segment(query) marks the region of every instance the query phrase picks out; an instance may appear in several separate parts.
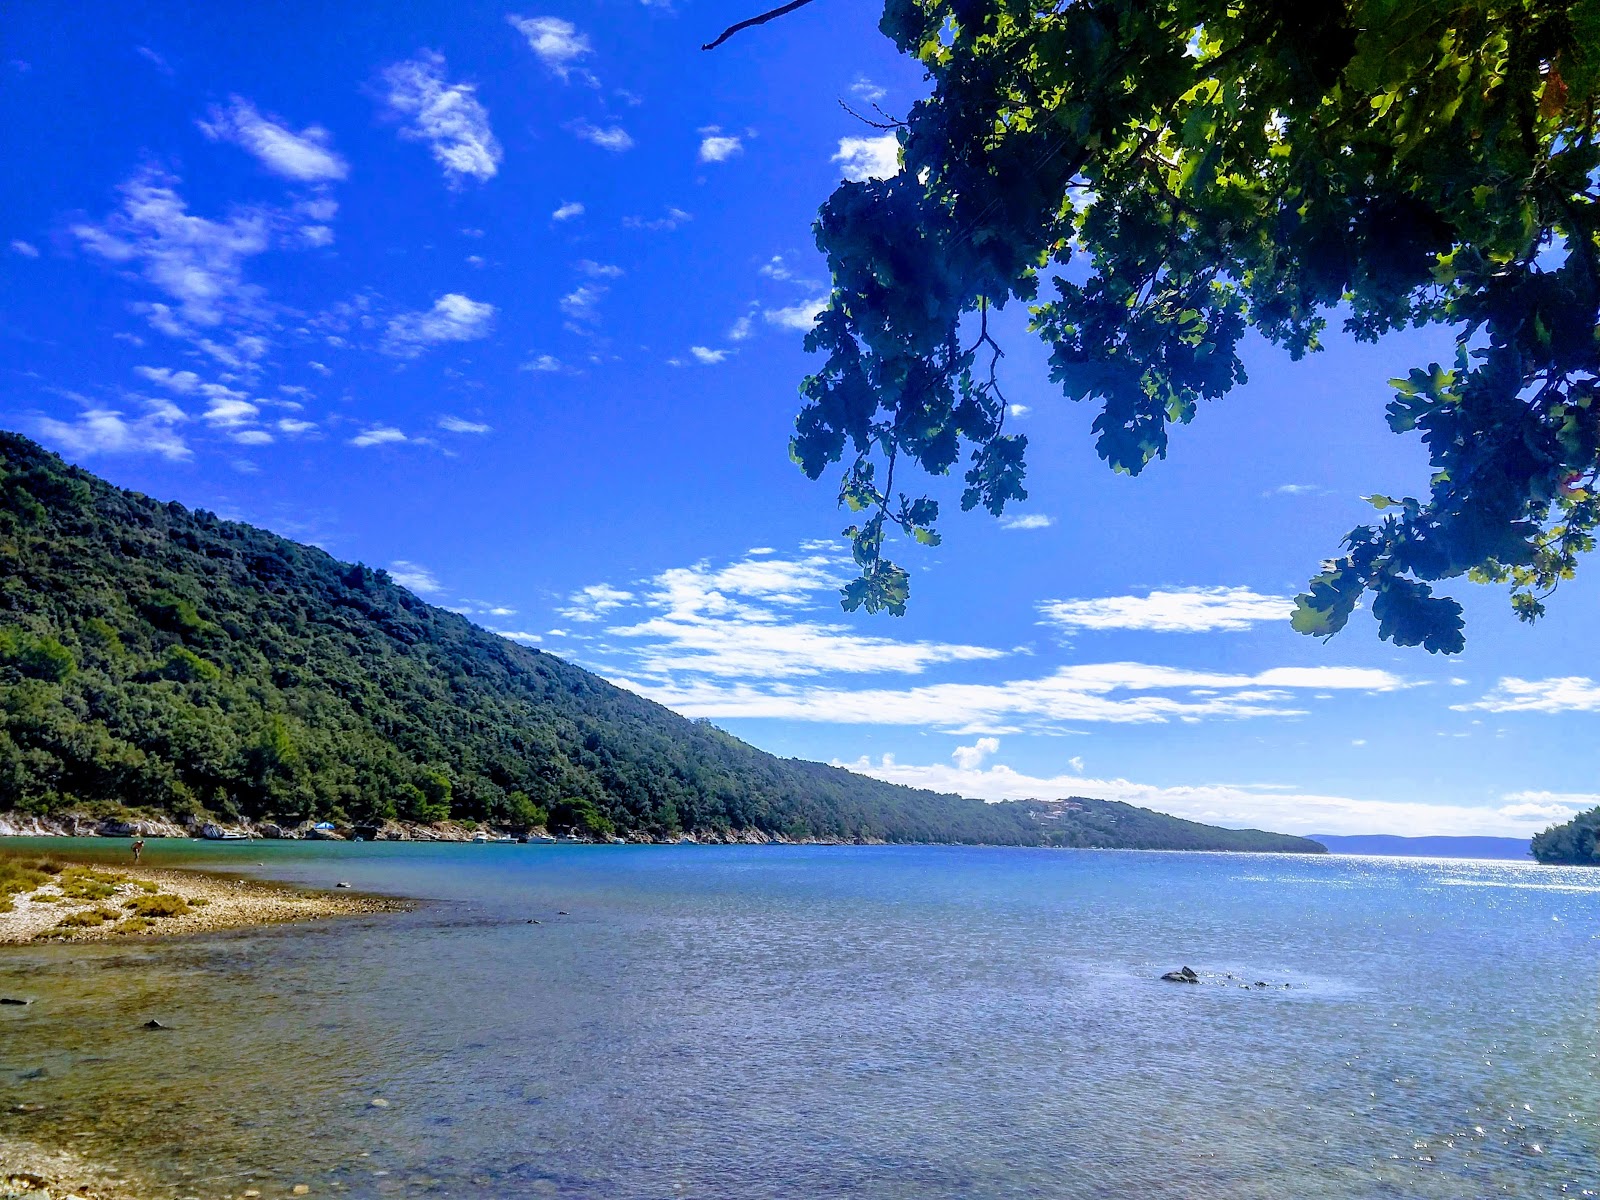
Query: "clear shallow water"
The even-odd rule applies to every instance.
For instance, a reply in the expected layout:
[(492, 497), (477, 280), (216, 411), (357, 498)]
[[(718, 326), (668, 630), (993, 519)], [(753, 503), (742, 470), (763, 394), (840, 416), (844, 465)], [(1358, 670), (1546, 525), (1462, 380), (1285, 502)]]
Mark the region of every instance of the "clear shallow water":
[[(0, 1009), (0, 1102), (46, 1105), (41, 1114), (0, 1114), (0, 1132), (59, 1141), (173, 1184), (174, 1195), (277, 1194), (296, 1183), (353, 1196), (765, 1197), (1460, 1197), (1600, 1195), (1600, 872), (1505, 863), (946, 848), (483, 846), (151, 843), (150, 862), (221, 866), (286, 880), (432, 898), (416, 912), (175, 942), (23, 948), (0, 955), (0, 994), (37, 996), (34, 1006)], [(1179, 965), (1292, 987), (1167, 984), (1156, 976)], [(152, 1015), (176, 1028), (159, 1034), (137, 1028)]]

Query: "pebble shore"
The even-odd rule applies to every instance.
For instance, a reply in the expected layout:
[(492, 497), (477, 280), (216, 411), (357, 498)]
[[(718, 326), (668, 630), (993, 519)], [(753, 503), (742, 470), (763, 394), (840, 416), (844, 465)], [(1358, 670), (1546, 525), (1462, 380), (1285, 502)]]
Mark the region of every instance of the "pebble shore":
[(188, 912), (147, 921), (137, 932), (119, 928), (122, 922), (72, 930), (69, 941), (115, 940), (193, 934), (329, 917), (401, 910), (408, 907), (404, 902), (375, 897), (304, 892), (271, 884), (179, 870), (138, 867), (109, 868), (95, 864), (94, 872), (117, 879), (115, 895), (100, 903), (62, 899), (58, 885), (50, 884), (12, 897), (13, 911), (0, 914), (0, 945), (32, 942), (53, 931), (70, 912), (101, 907), (114, 910), (137, 897), (155, 894), (179, 896), (189, 904)]

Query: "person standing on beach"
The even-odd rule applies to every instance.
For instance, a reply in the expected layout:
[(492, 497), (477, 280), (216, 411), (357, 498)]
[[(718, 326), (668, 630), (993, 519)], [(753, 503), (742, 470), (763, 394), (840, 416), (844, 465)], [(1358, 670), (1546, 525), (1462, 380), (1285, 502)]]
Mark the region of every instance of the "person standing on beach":
[(135, 865), (139, 863), (145, 844), (143, 837), (136, 837), (132, 844), (132, 852)]

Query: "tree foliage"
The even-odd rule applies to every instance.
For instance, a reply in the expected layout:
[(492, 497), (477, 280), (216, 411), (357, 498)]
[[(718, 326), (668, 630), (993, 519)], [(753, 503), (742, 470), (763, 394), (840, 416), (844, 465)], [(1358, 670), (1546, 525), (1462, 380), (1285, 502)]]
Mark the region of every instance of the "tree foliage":
[(1534, 836), (1531, 843), (1531, 853), (1540, 863), (1576, 865), (1600, 865), (1600, 807), (1576, 815), (1568, 822), (1553, 826)]
[(1594, 542), (1600, 445), (1600, 217), (1595, 126), (1600, 76), (1600, 0), (1309, 0), (1240, 6), (1215, 0), (1085, 0), (1046, 6), (1009, 0), (886, 0), (881, 30), (925, 67), (931, 92), (895, 127), (902, 167), (892, 178), (842, 184), (822, 207), (815, 231), (832, 273), (832, 295), (806, 344), (827, 359), (806, 381), (791, 454), (812, 479), (843, 461), (842, 503), (861, 516), (848, 530), (861, 576), (845, 590), (844, 607), (904, 612), (909, 578), (883, 551), (892, 528), (934, 544), (938, 504), (900, 490), (913, 467), (937, 476), (964, 469), (962, 507), (998, 513), (1025, 493), (1026, 437), (1009, 430), (991, 313), (1022, 301), (1066, 398), (1094, 403), (1096, 448), (1112, 469), (1136, 475), (1168, 453), (1170, 432), (1246, 378), (1239, 343), (1251, 329), (1298, 359), (1317, 350), (1330, 319), (1364, 342), (1402, 328), (1442, 323), (1456, 331), (1455, 361), (1410, 369), (1386, 411), (1392, 430), (1421, 436), (1434, 468), (1427, 497), (1372, 497), (1382, 516), (1353, 530), (1298, 600), (1294, 628), (1316, 636), (1338, 632), (1367, 592), (1383, 639), (1449, 653), (1463, 647), (1461, 608), (1432, 585), (1459, 576), (1511, 584), (1514, 609), (1529, 620)]

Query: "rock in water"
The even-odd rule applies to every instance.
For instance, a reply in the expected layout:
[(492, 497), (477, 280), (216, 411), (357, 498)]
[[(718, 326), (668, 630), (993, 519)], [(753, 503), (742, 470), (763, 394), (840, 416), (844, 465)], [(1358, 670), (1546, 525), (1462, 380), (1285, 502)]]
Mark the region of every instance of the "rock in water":
[(156, 1019), (151, 1019), (143, 1024), (141, 1028), (148, 1030), (169, 1030), (172, 1028), (165, 1025)]
[(335, 887), (341, 889), (348, 889), (352, 887), (351, 883), (347, 881), (343, 881), (336, 883)]
[(1200, 982), (1199, 976), (1188, 966), (1184, 966), (1180, 970), (1167, 972), (1160, 977), (1164, 981), (1178, 982), (1196, 984)]
[(26, 1006), (32, 1002), (26, 999), (7, 997), (0, 997), (0, 1005), (19, 1006)]

